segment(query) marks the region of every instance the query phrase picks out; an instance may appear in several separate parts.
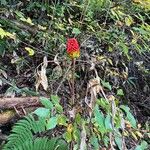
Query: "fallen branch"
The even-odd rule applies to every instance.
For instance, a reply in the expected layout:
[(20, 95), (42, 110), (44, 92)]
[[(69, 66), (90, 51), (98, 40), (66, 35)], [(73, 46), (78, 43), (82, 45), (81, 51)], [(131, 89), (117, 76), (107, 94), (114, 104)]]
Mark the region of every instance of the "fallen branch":
[(13, 98), (0, 98), (0, 109), (7, 109), (18, 108), (16, 109), (21, 108), (36, 107), (40, 105), (39, 98), (40, 97), (15, 97)]

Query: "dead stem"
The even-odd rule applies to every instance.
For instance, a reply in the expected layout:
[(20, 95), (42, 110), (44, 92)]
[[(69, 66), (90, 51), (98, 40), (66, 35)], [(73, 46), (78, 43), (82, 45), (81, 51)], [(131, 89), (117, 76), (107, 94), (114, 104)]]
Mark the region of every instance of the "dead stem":
[(74, 78), (75, 74), (75, 59), (73, 57), (72, 62), (72, 102), (71, 102), (73, 106), (75, 102), (75, 76)]

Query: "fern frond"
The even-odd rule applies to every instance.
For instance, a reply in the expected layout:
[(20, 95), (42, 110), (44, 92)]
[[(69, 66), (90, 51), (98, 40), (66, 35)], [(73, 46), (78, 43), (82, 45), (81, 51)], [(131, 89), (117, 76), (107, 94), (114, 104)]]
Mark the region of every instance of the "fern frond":
[(64, 141), (57, 138), (49, 139), (45, 137), (43, 138), (37, 138), (34, 140), (28, 140), (23, 143), (20, 145), (11, 147), (10, 149), (10, 147), (8, 148), (9, 147), (4, 147), (3, 150), (56, 150), (54, 149), (61, 150), (68, 150), (67, 144)]
[(46, 130), (46, 124), (45, 119), (41, 118), (39, 118), (35, 120), (33, 116), (31, 115), (25, 117), (21, 120), (16, 123), (11, 132), (12, 132), (10, 136), (8, 138), (8, 142), (4, 145), (3, 150), (55, 150), (56, 146), (57, 148), (57, 150), (68, 150), (67, 145), (63, 140), (56, 138), (48, 139), (47, 137), (41, 138), (35, 138), (34, 136), (38, 133), (42, 132)]

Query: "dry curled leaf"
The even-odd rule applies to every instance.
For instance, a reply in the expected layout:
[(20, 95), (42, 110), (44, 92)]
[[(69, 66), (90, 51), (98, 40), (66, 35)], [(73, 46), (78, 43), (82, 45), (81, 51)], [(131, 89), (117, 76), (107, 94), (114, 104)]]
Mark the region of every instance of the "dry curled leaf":
[[(90, 92), (90, 101), (89, 103), (86, 95), (85, 100), (85, 102), (91, 110), (93, 110), (93, 108), (97, 98), (97, 95), (100, 91), (102, 87), (101, 87), (100, 83), (100, 79), (98, 76), (95, 78), (90, 80), (87, 86), (87, 93)], [(89, 111), (90, 117), (92, 112), (92, 111)]]
[(40, 84), (42, 85), (44, 90), (47, 90), (48, 86), (48, 80), (46, 74), (46, 70), (48, 62), (47, 61), (47, 57), (45, 56), (43, 60), (43, 65), (41, 67), (41, 71), (38, 71), (37, 69), (37, 71), (36, 86), (35, 84), (36, 88), (36, 90), (37, 92)]
[(90, 93), (94, 93), (95, 97), (97, 94), (97, 92), (98, 94), (101, 88), (100, 85), (100, 78), (98, 77), (95, 78), (90, 80), (88, 84), (88, 88), (90, 89)]

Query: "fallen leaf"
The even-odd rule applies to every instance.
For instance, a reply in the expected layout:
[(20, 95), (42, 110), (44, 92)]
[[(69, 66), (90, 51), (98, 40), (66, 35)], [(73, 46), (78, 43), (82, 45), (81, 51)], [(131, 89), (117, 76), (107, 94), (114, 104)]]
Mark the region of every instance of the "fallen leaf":
[[(100, 92), (101, 88), (100, 83), (100, 79), (98, 76), (95, 78), (90, 80), (87, 86), (87, 94), (89, 90), (90, 94), (90, 101), (89, 103), (86, 95), (85, 99), (85, 102), (91, 110), (93, 110), (94, 106), (95, 103), (97, 99), (97, 94)], [(89, 111), (90, 117), (92, 112), (92, 111)]]
[(46, 74), (46, 69), (48, 64), (46, 55), (43, 60), (43, 65), (41, 67), (41, 71), (38, 71), (37, 69), (37, 73), (36, 86), (35, 84), (36, 88), (36, 90), (37, 92), (40, 84), (42, 85), (44, 90), (47, 91), (48, 85), (48, 80)]

